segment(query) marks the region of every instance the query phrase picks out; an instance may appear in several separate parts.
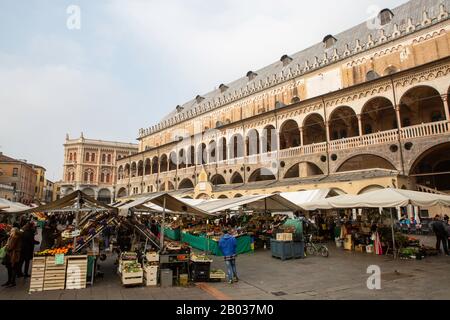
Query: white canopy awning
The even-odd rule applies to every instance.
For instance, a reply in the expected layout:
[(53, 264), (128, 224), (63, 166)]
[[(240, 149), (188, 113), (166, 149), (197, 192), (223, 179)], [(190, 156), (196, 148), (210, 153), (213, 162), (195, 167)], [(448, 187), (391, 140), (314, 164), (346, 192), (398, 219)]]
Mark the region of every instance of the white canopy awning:
[(310, 190), (295, 192), (289, 192), (281, 193), (280, 195), (299, 206), (303, 208), (308, 210), (309, 203), (316, 203), (329, 197), (335, 196), (338, 194), (332, 189), (316, 189), (314, 190)]
[(166, 212), (170, 212), (189, 213), (195, 215), (205, 216), (209, 214), (208, 213), (194, 206), (192, 206), (181, 200), (167, 193), (156, 193), (151, 195), (142, 197), (130, 202), (123, 205), (118, 208), (120, 216), (127, 216), (129, 209), (146, 210), (150, 210), (152, 209), (144, 205), (151, 203), (162, 209), (164, 206), (164, 198), (165, 200), (165, 204)]
[(31, 208), (21, 203), (15, 202), (10, 201), (6, 199), (0, 199), (0, 210), (4, 211), (5, 212), (14, 212), (26, 210)]
[(386, 188), (358, 195), (345, 195), (324, 199), (308, 204), (305, 209), (310, 210), (321, 209), (344, 208), (383, 208), (404, 207), (410, 204), (411, 205), (417, 206), (425, 208), (432, 207), (437, 205), (450, 206), (450, 196), (400, 189)]
[(302, 209), (294, 203), (278, 194), (273, 194), (271, 195), (252, 195), (229, 199), (223, 199), (207, 200), (197, 205), (198, 208), (213, 214), (229, 210), (236, 210), (243, 206), (248, 210), (261, 211), (265, 210), (276, 211), (296, 211)]

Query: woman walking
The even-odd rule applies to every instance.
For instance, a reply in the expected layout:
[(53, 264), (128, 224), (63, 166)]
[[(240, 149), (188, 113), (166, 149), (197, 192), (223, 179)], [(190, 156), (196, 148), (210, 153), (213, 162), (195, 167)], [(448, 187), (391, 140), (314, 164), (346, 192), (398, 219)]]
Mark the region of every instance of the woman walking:
[[(21, 242), (21, 254), (19, 266), (19, 273), (18, 277), (22, 277), (29, 278), (29, 268), (30, 262), (33, 258), (34, 248), (36, 244), (39, 244), (39, 242), (35, 240), (35, 228), (33, 222), (29, 222), (24, 226), (23, 230)], [(23, 264), (24, 265), (24, 269), (22, 273)]]
[(16, 286), (15, 280), (18, 272), (18, 268), (20, 259), (21, 243), (21, 234), (18, 228), (12, 228), (7, 242), (6, 249), (6, 255), (3, 261), (3, 263), (6, 267), (8, 271), (8, 281), (1, 286), (12, 287)]

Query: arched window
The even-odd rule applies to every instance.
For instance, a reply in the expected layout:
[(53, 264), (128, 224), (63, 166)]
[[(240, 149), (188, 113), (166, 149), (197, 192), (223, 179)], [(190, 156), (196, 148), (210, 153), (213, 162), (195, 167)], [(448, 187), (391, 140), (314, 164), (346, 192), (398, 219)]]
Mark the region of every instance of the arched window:
[(106, 176), (106, 183), (110, 183), (110, 173), (107, 173)]
[(105, 182), (105, 175), (102, 171), (101, 176), (101, 181), (102, 183)]
[(85, 160), (85, 161), (89, 161), (90, 159), (90, 153), (86, 153)]
[(102, 157), (102, 163), (105, 163), (106, 161), (106, 154), (103, 154)]
[(91, 161), (94, 162), (95, 162), (95, 155), (93, 152), (91, 155)]
[(89, 174), (86, 170), (84, 173), (84, 181), (87, 182), (88, 182), (89, 178)]
[(111, 163), (111, 157), (112, 159), (111, 154), (108, 154), (107, 158), (107, 162), (110, 163)]
[(94, 173), (92, 172), (90, 172), (89, 178), (90, 182), (93, 182), (94, 180)]
[(75, 152), (73, 156), (73, 160), (76, 161), (77, 157), (77, 153)]
[(69, 160), (72, 161), (73, 160), (72, 156), (73, 156), (71, 152), (69, 155)]

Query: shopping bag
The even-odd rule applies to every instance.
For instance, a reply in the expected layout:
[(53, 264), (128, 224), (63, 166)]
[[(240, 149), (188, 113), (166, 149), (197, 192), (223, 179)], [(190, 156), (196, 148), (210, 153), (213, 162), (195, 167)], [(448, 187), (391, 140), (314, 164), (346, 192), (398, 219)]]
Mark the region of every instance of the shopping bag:
[(0, 249), (0, 260), (4, 259), (6, 255), (6, 246), (5, 246), (1, 248)]

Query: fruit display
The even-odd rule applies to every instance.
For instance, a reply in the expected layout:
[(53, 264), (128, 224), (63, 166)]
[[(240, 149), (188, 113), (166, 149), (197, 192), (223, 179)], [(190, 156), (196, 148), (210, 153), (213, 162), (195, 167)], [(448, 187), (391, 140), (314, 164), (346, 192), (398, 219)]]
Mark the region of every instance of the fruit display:
[(62, 232), (61, 236), (65, 239), (70, 239), (75, 237), (80, 236), (81, 233), (80, 230), (76, 230), (75, 228), (71, 227), (68, 228)]
[(133, 252), (123, 252), (121, 255), (121, 260), (137, 260), (137, 253)]
[(128, 263), (123, 266), (123, 272), (130, 273), (136, 273), (142, 271), (142, 268), (140, 263), (136, 262), (130, 262), (132, 263)]
[(190, 259), (191, 261), (196, 262), (212, 262), (214, 261), (205, 254), (198, 254), (192, 253)]
[(53, 256), (57, 254), (62, 254), (66, 255), (67, 254), (71, 254), (73, 246), (72, 244), (66, 245), (68, 246), (58, 248), (48, 249), (35, 253), (35, 256)]

